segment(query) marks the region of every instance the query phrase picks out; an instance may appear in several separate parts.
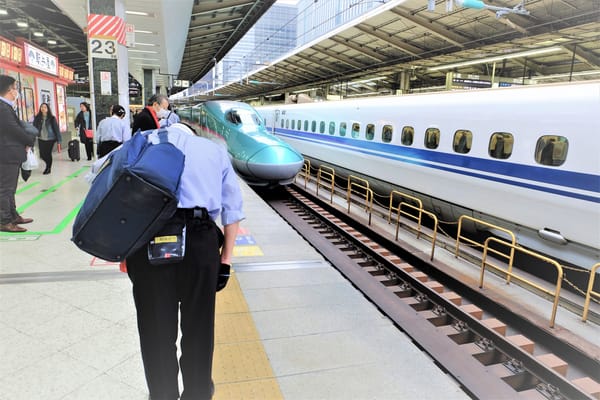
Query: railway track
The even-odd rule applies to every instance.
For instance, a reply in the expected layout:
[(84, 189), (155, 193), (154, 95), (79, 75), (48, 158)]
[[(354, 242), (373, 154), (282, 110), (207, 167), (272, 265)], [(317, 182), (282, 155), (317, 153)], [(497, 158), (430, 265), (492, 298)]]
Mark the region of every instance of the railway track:
[(472, 288), (442, 273), (427, 262), (429, 257), (405, 251), (398, 244), (378, 235), (327, 204), (298, 188), (286, 188), (287, 199), (266, 199), (270, 205), (418, 345), (432, 357), (438, 365), (456, 379), (470, 396), (479, 399), (599, 399), (600, 365), (598, 359), (582, 350), (573, 348), (548, 331), (484, 296)]

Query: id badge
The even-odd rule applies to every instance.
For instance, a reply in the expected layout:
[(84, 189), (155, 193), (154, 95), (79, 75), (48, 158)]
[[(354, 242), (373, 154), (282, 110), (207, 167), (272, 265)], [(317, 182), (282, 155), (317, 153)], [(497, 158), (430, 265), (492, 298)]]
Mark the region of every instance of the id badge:
[(167, 234), (153, 237), (148, 244), (148, 260), (153, 265), (158, 265), (178, 262), (183, 260), (185, 255), (185, 250), (186, 228), (184, 225), (181, 233), (175, 234)]

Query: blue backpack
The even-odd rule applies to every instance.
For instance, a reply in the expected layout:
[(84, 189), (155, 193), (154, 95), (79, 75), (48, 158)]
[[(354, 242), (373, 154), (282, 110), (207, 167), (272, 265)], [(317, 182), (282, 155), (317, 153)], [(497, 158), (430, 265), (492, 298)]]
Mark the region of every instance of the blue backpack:
[[(181, 151), (168, 141), (168, 128), (155, 131), (138, 132), (119, 149), (113, 152), (101, 167), (74, 221), (72, 242), (83, 251), (107, 261), (121, 261), (145, 244), (157, 233), (174, 214), (177, 208), (180, 179), (184, 167), (185, 157)], [(153, 144), (148, 141), (148, 135), (158, 132), (159, 143)]]

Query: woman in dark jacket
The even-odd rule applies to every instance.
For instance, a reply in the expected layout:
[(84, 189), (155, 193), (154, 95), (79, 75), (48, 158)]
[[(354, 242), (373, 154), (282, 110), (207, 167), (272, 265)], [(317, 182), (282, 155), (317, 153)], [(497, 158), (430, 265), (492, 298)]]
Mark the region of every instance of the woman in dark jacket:
[(38, 137), (38, 141), (40, 157), (45, 163), (46, 167), (43, 174), (50, 174), (52, 165), (52, 152), (55, 142), (61, 143), (62, 140), (57, 121), (55, 117), (52, 113), (47, 103), (41, 103), (39, 110), (33, 121), (33, 124), (37, 129), (39, 133)]
[(75, 127), (78, 131), (81, 142), (85, 145), (87, 160), (92, 160), (93, 154), (93, 138), (88, 138), (85, 133), (85, 130), (92, 130), (92, 120), (90, 106), (85, 102), (80, 102), (80, 111), (77, 115), (74, 122)]

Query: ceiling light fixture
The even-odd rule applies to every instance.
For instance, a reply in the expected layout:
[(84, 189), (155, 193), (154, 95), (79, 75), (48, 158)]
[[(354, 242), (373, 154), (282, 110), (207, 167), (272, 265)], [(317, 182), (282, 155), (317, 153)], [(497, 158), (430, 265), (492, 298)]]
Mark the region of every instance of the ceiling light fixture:
[(16, 23), (18, 27), (25, 28), (29, 26), (27, 22), (25, 21), (17, 21), (17, 23)]
[(149, 16), (150, 14), (146, 12), (134, 11), (126, 11), (126, 14), (131, 15), (145, 16)]
[(150, 31), (144, 30), (134, 30), (135, 33), (152, 34), (157, 34), (157, 32)]
[(490, 57), (473, 60), (434, 67), (429, 68), (426, 70), (430, 72), (437, 71), (447, 69), (451, 69), (460, 67), (480, 64), (499, 61), (507, 59), (517, 58), (556, 52), (563, 51), (563, 48), (559, 46), (552, 47), (541, 49), (525, 51), (521, 52)]
[(34, 36), (39, 37), (43, 37), (44, 35), (44, 33), (42, 32), (37, 31), (33, 33)]
[(8, 15), (8, 11), (5, 9), (0, 9), (0, 15)]
[(52, 39), (50, 39), (46, 42), (50, 45), (56, 45), (57, 43), (57, 41)]

